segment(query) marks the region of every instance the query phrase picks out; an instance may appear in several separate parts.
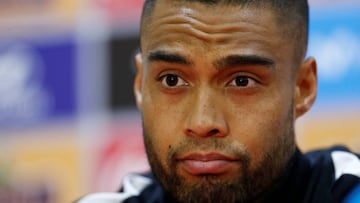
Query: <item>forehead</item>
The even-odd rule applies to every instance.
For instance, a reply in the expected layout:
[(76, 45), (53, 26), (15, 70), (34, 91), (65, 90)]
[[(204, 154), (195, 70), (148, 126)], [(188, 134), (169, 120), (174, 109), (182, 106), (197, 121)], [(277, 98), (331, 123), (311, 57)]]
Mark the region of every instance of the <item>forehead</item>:
[(241, 47), (251, 46), (253, 50), (262, 47), (262, 49), (273, 49), (281, 43), (280, 33), (276, 19), (276, 13), (268, 6), (252, 6), (230, 5), (221, 4), (217, 5), (207, 5), (203, 3), (194, 2), (159, 0), (156, 4), (150, 18), (144, 21), (141, 41), (142, 51), (146, 53), (155, 49), (197, 49), (202, 46), (205, 49), (238, 49)]

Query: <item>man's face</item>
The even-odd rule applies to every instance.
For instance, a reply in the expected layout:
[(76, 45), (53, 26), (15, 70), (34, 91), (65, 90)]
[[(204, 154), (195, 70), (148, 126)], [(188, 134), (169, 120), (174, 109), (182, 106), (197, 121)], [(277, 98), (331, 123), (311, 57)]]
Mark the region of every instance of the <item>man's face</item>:
[(296, 108), (297, 74), (293, 58), (293, 43), (282, 34), (273, 11), (267, 8), (219, 6), (212, 7), (192, 2), (176, 5), (163, 1), (158, 1), (153, 14), (146, 24), (142, 37), (142, 54), (137, 56), (138, 74), (135, 81), (135, 89), (138, 105), (142, 111), (145, 143), (150, 164), (154, 173), (166, 189), (181, 202), (213, 202), (254, 201), (272, 186), (284, 171), (287, 164), (295, 149), (293, 123), (296, 116)]

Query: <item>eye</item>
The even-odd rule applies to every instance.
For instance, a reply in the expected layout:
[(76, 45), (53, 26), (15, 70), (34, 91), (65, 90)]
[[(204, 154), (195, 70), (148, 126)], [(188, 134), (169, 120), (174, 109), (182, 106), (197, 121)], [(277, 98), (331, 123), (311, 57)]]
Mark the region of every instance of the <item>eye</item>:
[(186, 82), (180, 77), (176, 75), (172, 74), (168, 74), (166, 75), (165, 75), (160, 78), (162, 85), (164, 85), (166, 87), (171, 87), (169, 88), (180, 86), (186, 86), (189, 84)]
[(230, 82), (230, 86), (243, 87), (250, 87), (256, 84), (255, 80), (249, 77), (245, 76), (238, 76)]

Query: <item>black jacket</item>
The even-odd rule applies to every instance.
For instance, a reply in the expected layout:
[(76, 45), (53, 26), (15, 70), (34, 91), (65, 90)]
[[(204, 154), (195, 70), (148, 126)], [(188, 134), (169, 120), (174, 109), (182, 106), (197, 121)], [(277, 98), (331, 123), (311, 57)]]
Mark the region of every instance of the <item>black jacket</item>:
[[(310, 203), (334, 203), (340, 202), (351, 203), (360, 202), (360, 156), (350, 152), (345, 147), (334, 147), (326, 150), (319, 150), (303, 154), (299, 151), (294, 154), (289, 174), (279, 185), (275, 191), (270, 195), (267, 202), (284, 202), (295, 203), (299, 202)], [(116, 193), (101, 193), (89, 195), (81, 199), (78, 203), (166, 203), (174, 202), (170, 195), (166, 193), (158, 182), (150, 172), (149, 174), (139, 175), (133, 174), (126, 177), (123, 182), (122, 189)]]

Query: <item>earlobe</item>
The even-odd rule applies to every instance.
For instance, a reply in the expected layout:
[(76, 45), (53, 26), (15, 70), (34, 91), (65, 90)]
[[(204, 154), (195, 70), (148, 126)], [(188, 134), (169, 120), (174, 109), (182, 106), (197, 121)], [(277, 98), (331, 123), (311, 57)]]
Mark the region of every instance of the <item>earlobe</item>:
[(316, 61), (314, 58), (310, 57), (305, 61), (303, 63), (299, 69), (297, 73), (296, 79), (295, 100), (295, 114), (296, 118), (300, 117), (301, 116), (307, 112), (313, 105), (316, 99), (317, 95), (317, 66)]
[(136, 54), (135, 59), (137, 71), (134, 82), (134, 93), (136, 101), (136, 103), (139, 109), (142, 109), (142, 86), (143, 68), (143, 64), (142, 57), (141, 53), (137, 53), (139, 54)]

